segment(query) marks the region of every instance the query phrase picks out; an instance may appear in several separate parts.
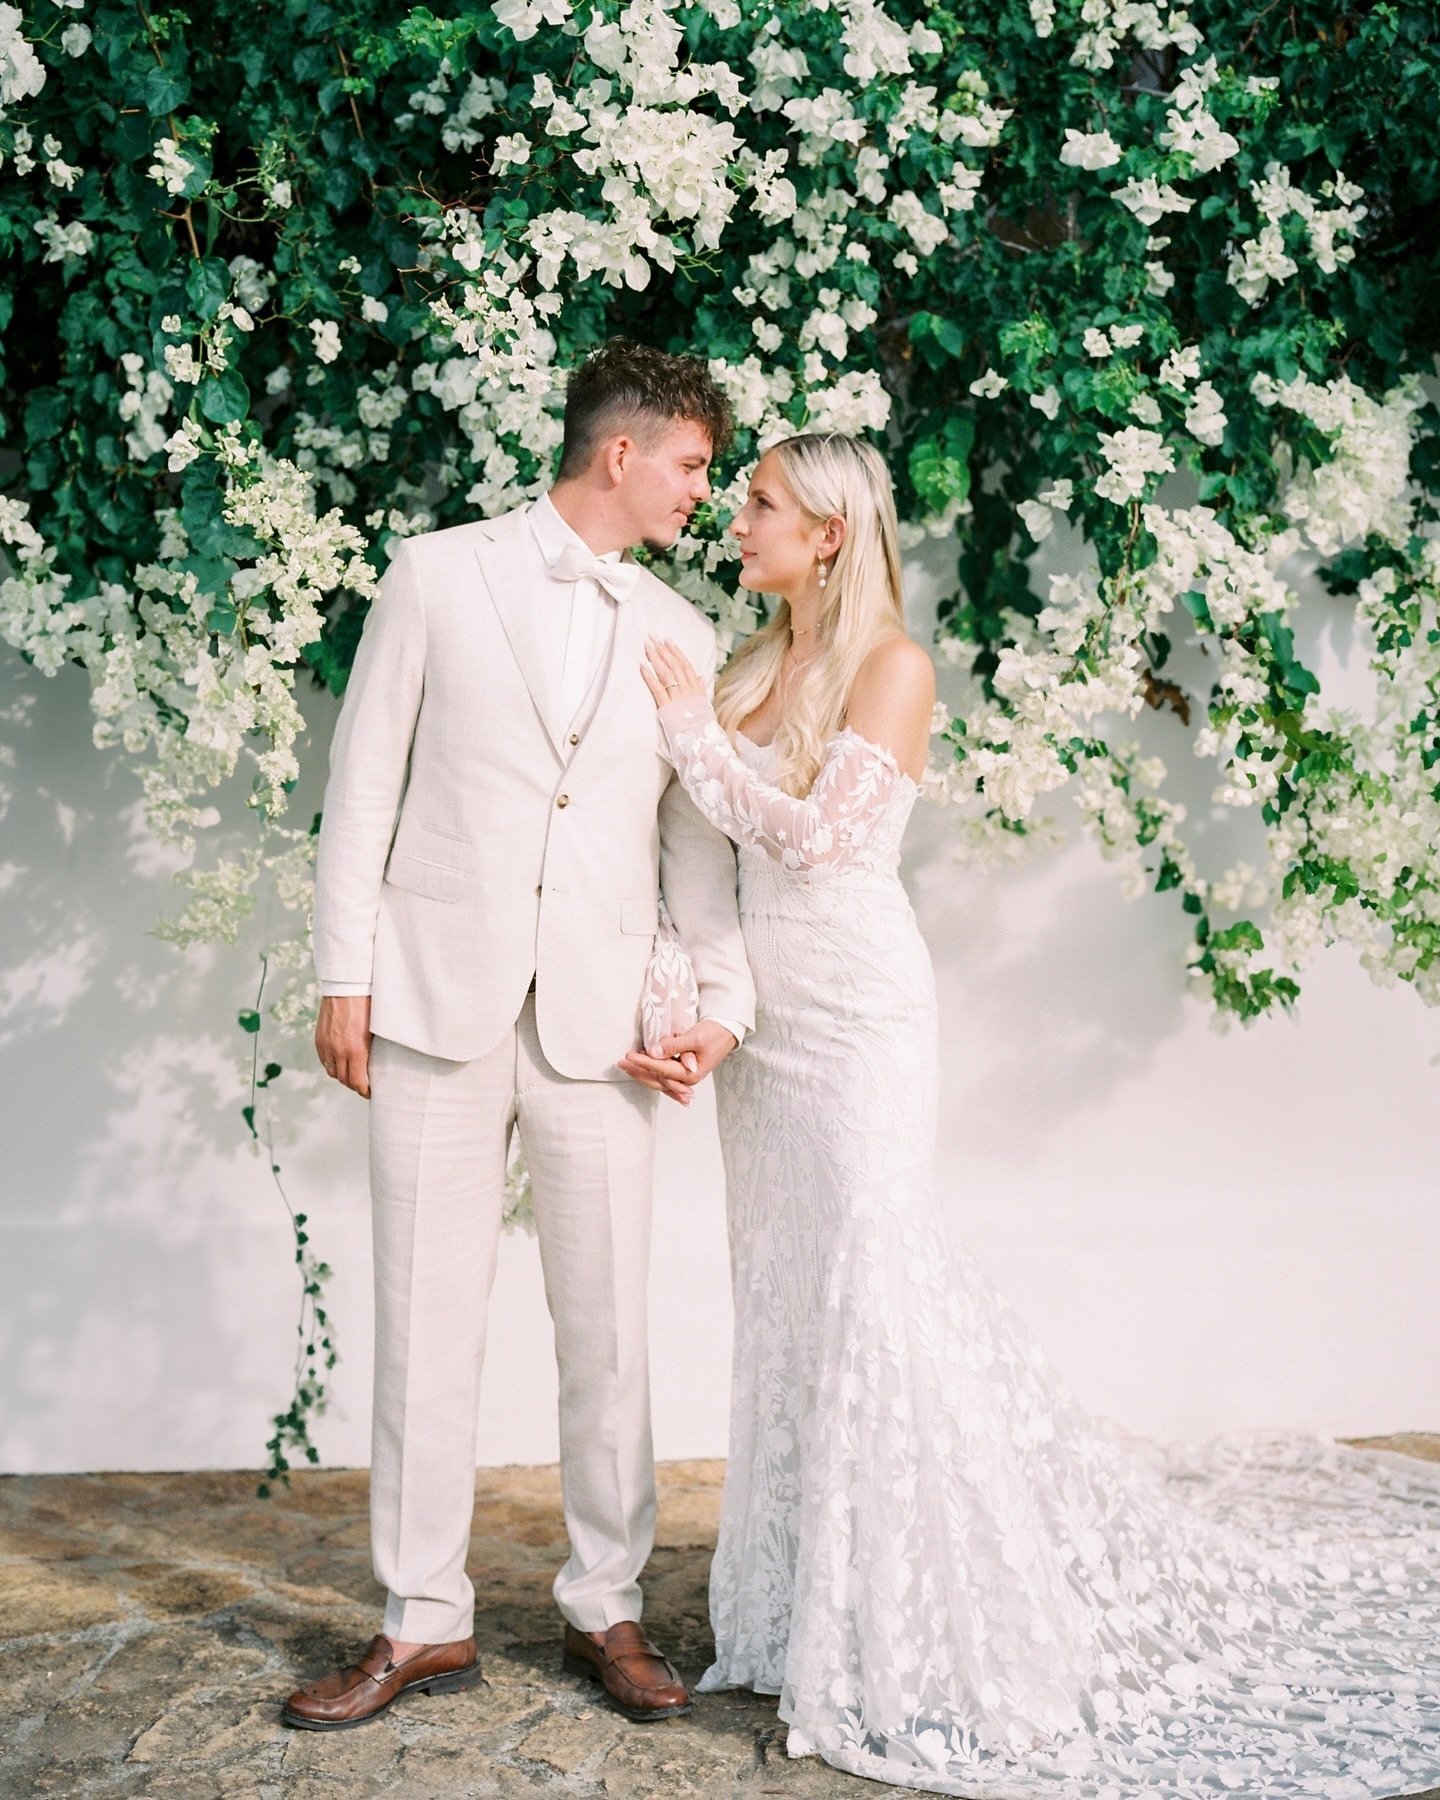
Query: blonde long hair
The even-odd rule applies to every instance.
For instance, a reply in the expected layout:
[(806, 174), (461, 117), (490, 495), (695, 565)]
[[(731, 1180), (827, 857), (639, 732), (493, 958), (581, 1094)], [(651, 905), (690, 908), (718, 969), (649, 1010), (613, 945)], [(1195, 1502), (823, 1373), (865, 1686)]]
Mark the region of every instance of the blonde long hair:
[[(777, 755), (773, 781), (797, 798), (808, 793), (821, 766), (826, 743), (844, 724), (846, 701), (865, 657), (879, 640), (905, 628), (898, 527), (890, 476), (883, 457), (870, 444), (845, 434), (795, 435), (768, 448), (795, 500), (817, 523), (837, 514), (846, 522), (846, 536), (830, 568), (817, 627), (821, 648), (795, 678), (774, 739)], [(769, 621), (739, 647), (716, 682), (715, 709), (721, 727), (730, 735), (765, 702), (780, 677), (783, 659), (792, 641), (790, 604), (782, 597)]]

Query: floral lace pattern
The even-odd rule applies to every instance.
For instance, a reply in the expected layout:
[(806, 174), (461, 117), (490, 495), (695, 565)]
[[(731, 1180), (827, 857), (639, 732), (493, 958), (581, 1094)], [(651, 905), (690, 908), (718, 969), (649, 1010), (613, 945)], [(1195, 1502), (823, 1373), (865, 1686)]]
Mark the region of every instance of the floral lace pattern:
[(698, 695), (669, 703), (659, 711), (674, 766), (701, 812), (740, 845), (762, 849), (789, 872), (837, 870), (865, 861), (869, 838), (896, 793), (914, 787), (889, 752), (847, 727), (836, 735), (808, 796), (800, 800), (759, 779), (739, 756), (715, 718), (709, 701)]
[(780, 1695), (791, 1750), (892, 1785), (990, 1800), (1260, 1799), (1356, 1800), (1440, 1785), (1440, 1467), (1311, 1438), (1248, 1438), (1177, 1452), (1129, 1439), (1081, 1410), (960, 1244), (932, 1181), (938, 1043), (931, 963), (898, 877), (899, 843), (916, 794), (880, 751), (842, 733), (807, 801), (794, 801), (763, 779), (769, 752), (729, 741), (687, 702), (668, 713), (677, 767), (701, 810), (740, 841), (740, 910), (759, 1000), (756, 1031), (715, 1076), (727, 1175), (736, 1321), (730, 1458), (710, 1597), (717, 1655), (701, 1689), (742, 1686)]
[(699, 992), (693, 963), (677, 932), (662, 896), (659, 903), (659, 921), (655, 942), (647, 968), (641, 998), (641, 1035), (646, 1054), (659, 1057), (662, 1039), (694, 1027), (699, 1015)]

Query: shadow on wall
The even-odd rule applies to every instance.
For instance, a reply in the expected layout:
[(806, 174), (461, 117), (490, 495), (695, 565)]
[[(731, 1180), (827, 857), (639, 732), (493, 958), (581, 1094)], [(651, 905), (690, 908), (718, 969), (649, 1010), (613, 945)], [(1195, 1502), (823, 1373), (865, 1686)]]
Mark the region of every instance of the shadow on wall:
[[(118, 758), (92, 748), (87, 678), (70, 668), (49, 680), (0, 649), (0, 1143), (0, 1225), (6, 1249), (0, 1260), (0, 1460), (6, 1468), (53, 1464), (44, 1451), (50, 1420), (64, 1412), (69, 1437), (82, 1414), (90, 1467), (125, 1465), (133, 1437), (166, 1441), (179, 1467), (214, 1433), (214, 1407), (243, 1412), (258, 1461), (265, 1419), (286, 1391), (290, 1342), (273, 1315), (292, 1308), (288, 1221), (260, 1161), (251, 1154), (239, 1110), (245, 1099), (244, 1038), (232, 1021), (255, 996), (259, 928), (237, 947), (201, 946), (184, 953), (147, 935), (157, 919), (184, 900), (169, 879), (182, 860), (147, 834), (136, 781)], [(231, 1240), (228, 1255), (215, 1256), (215, 1234)], [(175, 1378), (177, 1346), (186, 1364)]]
[[(1155, 1070), (1160, 1048), (1195, 1026), (1209, 1002), (1188, 1002), (1186, 964), (1194, 927), (1173, 893), (1124, 899), (1122, 868), (1105, 860), (1068, 787), (1038, 800), (1035, 817), (1055, 820), (1060, 848), (1030, 847), (1011, 866), (989, 867), (956, 853), (952, 815), (929, 805), (918, 806), (907, 841), (906, 874), (935, 965), (940, 995), (946, 1071), (941, 1137), (963, 1118), (963, 1145), (973, 1155), (1001, 1149), (1019, 1115), (1038, 1149), (1063, 1137), (1073, 1120)], [(1174, 683), (1179, 704), (1145, 709), (1133, 720), (1110, 715), (1095, 721), (1099, 733), (1163, 761), (1167, 772), (1161, 793), (1186, 809), (1181, 834), (1208, 879), (1242, 862), (1263, 871), (1268, 857), (1260, 810), (1216, 805), (1217, 763), (1194, 756), (1194, 736), (1216, 677), (1215, 658), (1178, 632), (1164, 675)], [(1327, 702), (1373, 710), (1375, 681), (1356, 642), (1353, 601), (1327, 595), (1314, 579), (1315, 555), (1294, 556), (1282, 572), (1304, 601), (1294, 617), (1299, 654), (1322, 677)], [(936, 599), (951, 580), (956, 547), (949, 541), (928, 543), (912, 556), (908, 613), (912, 634), (927, 643), (933, 635)], [(1029, 555), (1035, 591), (1045, 593), (1050, 575), (1075, 573), (1094, 558), (1078, 534), (1063, 523)], [(1172, 506), (1194, 504), (1193, 487), (1176, 479), (1162, 496)], [(938, 697), (956, 706), (963, 684), (941, 667)], [(1284, 1029), (1289, 1022), (1277, 1016), (1265, 1029)]]

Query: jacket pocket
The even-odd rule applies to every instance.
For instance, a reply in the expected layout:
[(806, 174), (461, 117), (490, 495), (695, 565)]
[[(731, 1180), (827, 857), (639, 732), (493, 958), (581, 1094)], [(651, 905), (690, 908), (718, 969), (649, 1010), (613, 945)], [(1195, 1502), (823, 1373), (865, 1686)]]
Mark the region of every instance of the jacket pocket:
[(466, 844), (470, 842), (469, 834), (446, 825), (416, 820), (410, 827), (411, 832), (421, 837), (429, 836), (441, 838), (451, 842)]
[(622, 899), (620, 906), (620, 926), (622, 933), (640, 935), (653, 935), (658, 927), (658, 899), (642, 898)]
[(385, 874), (385, 881), (393, 886), (441, 902), (453, 902), (459, 899), (464, 879), (463, 870), (430, 862), (409, 854), (396, 852), (391, 855)]

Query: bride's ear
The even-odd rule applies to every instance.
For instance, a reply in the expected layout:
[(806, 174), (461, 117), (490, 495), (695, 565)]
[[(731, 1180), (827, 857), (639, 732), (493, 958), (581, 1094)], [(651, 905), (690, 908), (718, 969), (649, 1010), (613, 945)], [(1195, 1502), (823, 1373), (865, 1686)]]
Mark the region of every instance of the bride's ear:
[(833, 515), (826, 521), (826, 528), (818, 549), (819, 556), (826, 560), (833, 558), (844, 544), (847, 534), (847, 521), (839, 515)]

